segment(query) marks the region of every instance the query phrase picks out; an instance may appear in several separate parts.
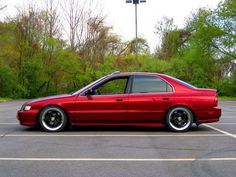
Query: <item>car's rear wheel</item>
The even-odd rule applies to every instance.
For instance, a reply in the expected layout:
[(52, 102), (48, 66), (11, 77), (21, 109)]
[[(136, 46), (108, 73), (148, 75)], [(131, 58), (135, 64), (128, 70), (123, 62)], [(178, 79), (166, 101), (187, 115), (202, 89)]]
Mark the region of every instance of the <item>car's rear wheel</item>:
[(190, 129), (192, 125), (193, 121), (193, 115), (191, 111), (187, 108), (186, 107), (178, 106), (178, 107), (171, 108), (167, 114), (166, 119), (166, 123), (169, 129), (176, 132), (184, 132)]
[(54, 106), (49, 106), (45, 108), (41, 111), (41, 112), (39, 116), (39, 123), (42, 129), (49, 132), (56, 132), (60, 131), (64, 129), (67, 123), (67, 117), (65, 113), (61, 108)]

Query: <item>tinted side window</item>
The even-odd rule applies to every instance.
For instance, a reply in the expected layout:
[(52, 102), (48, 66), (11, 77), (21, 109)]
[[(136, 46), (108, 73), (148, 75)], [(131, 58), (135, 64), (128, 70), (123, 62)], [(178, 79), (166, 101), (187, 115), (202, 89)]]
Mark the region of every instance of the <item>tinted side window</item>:
[(128, 80), (128, 78), (117, 78), (115, 79), (109, 80), (109, 81), (104, 83), (96, 88), (94, 91), (94, 95), (105, 95), (120, 94), (124, 94), (125, 92)]
[(135, 76), (133, 81), (132, 90), (131, 92), (134, 93), (146, 93), (163, 92), (173, 92), (173, 88), (167, 83), (160, 78), (159, 77), (151, 76)]

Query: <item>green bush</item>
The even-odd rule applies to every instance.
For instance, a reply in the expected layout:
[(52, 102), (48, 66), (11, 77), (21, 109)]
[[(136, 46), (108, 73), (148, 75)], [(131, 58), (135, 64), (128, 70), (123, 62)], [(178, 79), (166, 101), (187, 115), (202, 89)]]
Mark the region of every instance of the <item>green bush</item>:
[(16, 75), (9, 66), (5, 64), (0, 60), (0, 97), (15, 97), (16, 95), (17, 87), (17, 80)]

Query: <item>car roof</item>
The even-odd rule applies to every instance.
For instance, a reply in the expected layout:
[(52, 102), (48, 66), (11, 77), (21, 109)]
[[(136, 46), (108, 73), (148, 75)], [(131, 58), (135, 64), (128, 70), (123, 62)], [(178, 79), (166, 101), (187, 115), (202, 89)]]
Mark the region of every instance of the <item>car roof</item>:
[(117, 71), (111, 74), (109, 75), (112, 76), (123, 76), (138, 75), (166, 75), (164, 74), (159, 73), (145, 72), (121, 72)]

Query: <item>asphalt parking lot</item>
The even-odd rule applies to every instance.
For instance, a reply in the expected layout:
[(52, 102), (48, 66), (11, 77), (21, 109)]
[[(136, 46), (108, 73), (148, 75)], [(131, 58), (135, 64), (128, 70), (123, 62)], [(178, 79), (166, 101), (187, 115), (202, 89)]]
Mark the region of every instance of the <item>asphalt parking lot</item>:
[(193, 127), (189, 132), (183, 133), (176, 133), (170, 132), (164, 128), (127, 128), (116, 127), (118, 128), (101, 127), (97, 128), (91, 127), (76, 128), (71, 131), (67, 131), (59, 133), (47, 133), (33, 128), (29, 128), (18, 125), (18, 122), (15, 117), (16, 111), (20, 108), (24, 101), (8, 101), (10, 102), (0, 103), (0, 177), (50, 177), (54, 176), (61, 177), (178, 177), (236, 177), (236, 102), (230, 101), (225, 101), (220, 103), (220, 107), (223, 108), (223, 114), (220, 122)]

